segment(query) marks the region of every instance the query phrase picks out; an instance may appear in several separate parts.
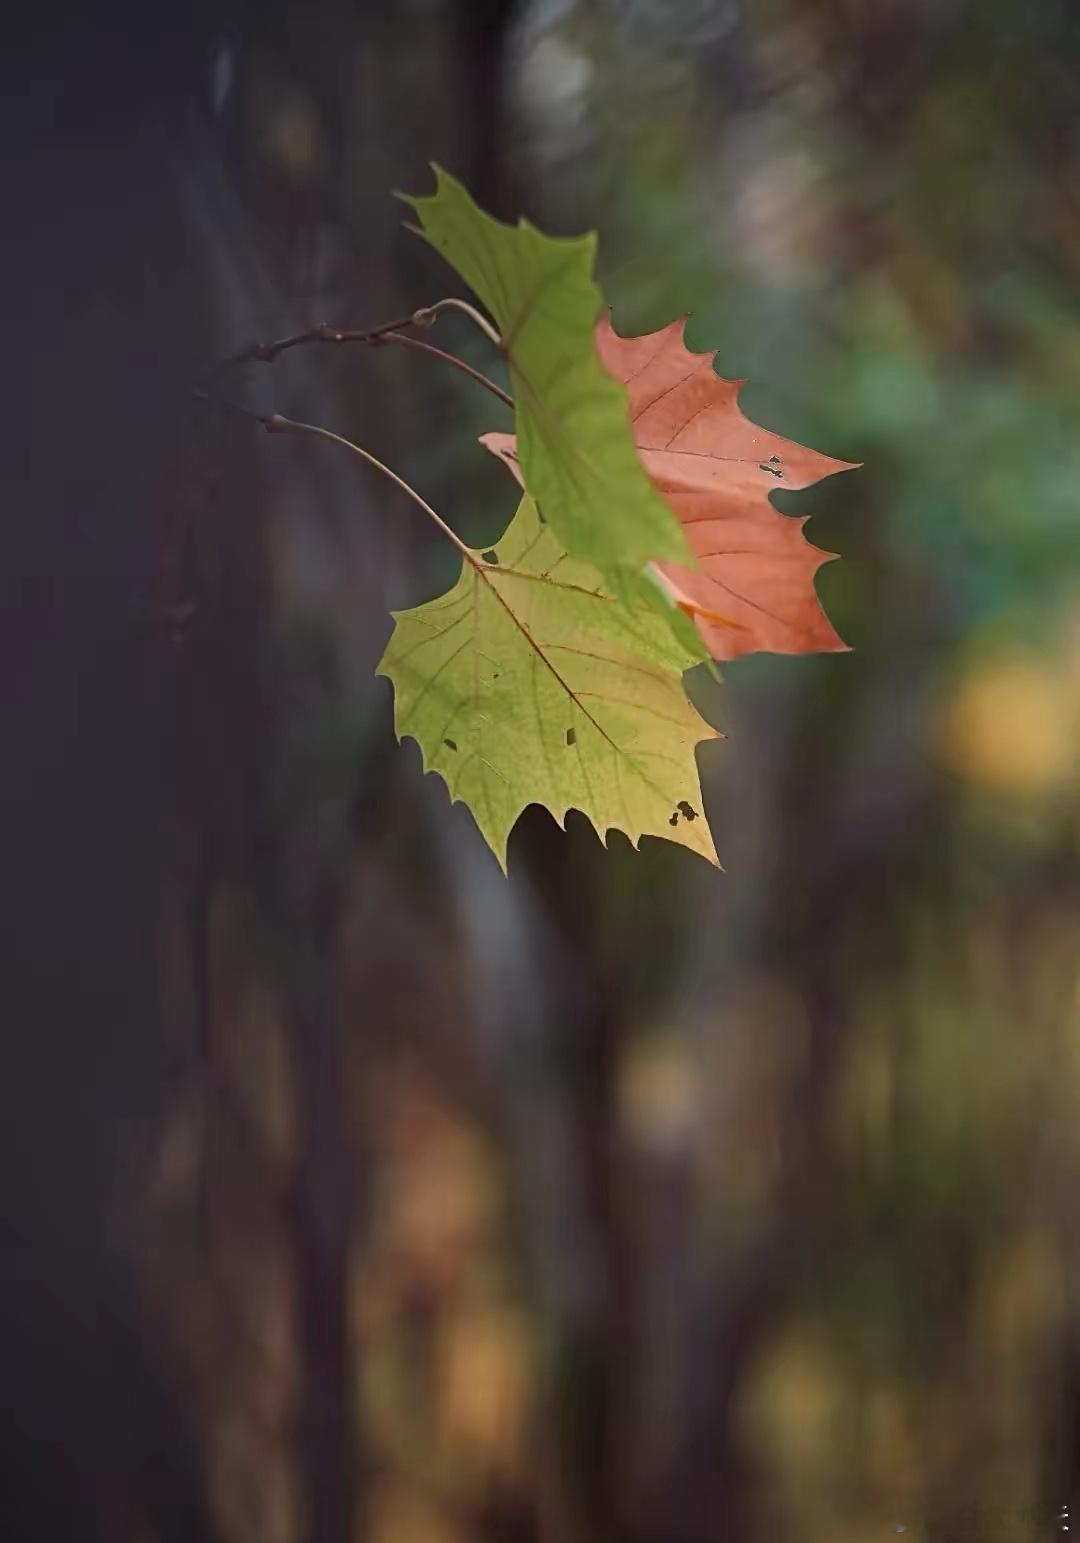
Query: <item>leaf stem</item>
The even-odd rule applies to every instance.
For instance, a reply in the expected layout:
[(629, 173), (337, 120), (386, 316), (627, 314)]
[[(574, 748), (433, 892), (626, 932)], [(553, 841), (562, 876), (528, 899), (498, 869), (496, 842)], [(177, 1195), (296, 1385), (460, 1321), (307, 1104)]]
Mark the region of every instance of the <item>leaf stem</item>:
[(395, 331), (389, 331), (375, 341), (382, 343), (393, 343), (416, 350), (425, 352), (440, 359), (454, 367), (485, 388), (512, 410), (514, 406), (513, 398), (492, 380), (462, 359), (423, 340), (410, 337)]
[(292, 419), (278, 413), (262, 414), (237, 403), (213, 395), (201, 389), (194, 389), (193, 394), (196, 398), (261, 424), (268, 433), (285, 434), (298, 434), (327, 440), (344, 448), (370, 465), (407, 495), (429, 518), (469, 564), (479, 572), (486, 566), (479, 561), (473, 552), (415, 489), (399, 475), (367, 449), (324, 427)]
[(499, 351), (503, 352), (503, 344), (501, 336), (488, 319), (475, 307), (468, 302), (456, 297), (447, 297), (420, 311), (414, 313), (413, 321), (418, 325), (430, 324), (427, 320), (421, 321), (421, 317), (433, 319), (440, 311), (452, 308), (459, 310), (468, 317), (489, 339)]
[(414, 488), (372, 453), (361, 446), (323, 427), (291, 419), (276, 413), (268, 415), (248, 414), (248, 409), (238, 409), (246, 414), (256, 418), (269, 433), (294, 433), (323, 439), (339, 445), (365, 461), (412, 499), (454, 546), (471, 566), (479, 570), (482, 566), (468, 547)]

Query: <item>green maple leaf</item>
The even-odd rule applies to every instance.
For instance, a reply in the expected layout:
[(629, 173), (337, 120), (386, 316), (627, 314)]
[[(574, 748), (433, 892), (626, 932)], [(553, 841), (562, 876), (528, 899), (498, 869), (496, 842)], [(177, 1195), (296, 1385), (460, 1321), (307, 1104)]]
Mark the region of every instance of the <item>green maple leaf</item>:
[(596, 566), (615, 595), (637, 601), (646, 593), (631, 582), (651, 560), (693, 563), (682, 528), (642, 468), (630, 430), (625, 389), (608, 375), (599, 361), (594, 330), (604, 302), (593, 277), (596, 243), (593, 233), (577, 238), (550, 238), (524, 220), (512, 227), (483, 212), (460, 183), (436, 165), (436, 194), (405, 199), (418, 212), (423, 234), (475, 292), (497, 322), (511, 376), (516, 418), (517, 446), (526, 487), (567, 550)]
[(439, 772), (455, 801), (464, 800), (505, 870), (508, 834), (525, 806), (544, 804), (561, 825), (571, 807), (584, 811), (603, 839), (610, 827), (624, 831), (635, 846), (644, 834), (672, 840), (718, 862), (702, 804), (695, 754), (696, 743), (721, 736), (697, 714), (682, 688), (682, 671), (695, 662), (658, 611), (615, 601), (592, 566), (568, 556), (527, 495), (499, 544), (485, 556), (469, 550), (456, 586), (442, 597), (394, 615), (395, 630), (377, 670), (395, 685), (395, 732), (418, 740), (426, 770)]

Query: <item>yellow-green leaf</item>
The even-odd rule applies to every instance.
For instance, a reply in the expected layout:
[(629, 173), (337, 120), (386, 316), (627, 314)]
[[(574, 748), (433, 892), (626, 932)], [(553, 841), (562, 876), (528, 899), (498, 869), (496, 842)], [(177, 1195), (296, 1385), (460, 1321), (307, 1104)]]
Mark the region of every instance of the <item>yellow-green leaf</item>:
[(583, 811), (603, 838), (611, 827), (624, 831), (635, 845), (644, 834), (662, 837), (718, 861), (703, 809), (695, 753), (698, 742), (721, 737), (699, 716), (682, 687), (682, 672), (696, 657), (681, 646), (659, 611), (614, 600), (594, 568), (569, 556), (527, 495), (502, 540), (487, 557), (470, 552), (454, 589), (433, 601), (395, 614), (395, 629), (378, 671), (395, 685), (395, 731), (418, 740), (426, 769), (440, 773), (455, 800), (465, 801), (504, 869), (509, 832), (529, 803), (545, 805), (561, 825), (571, 807)]
[(690, 564), (693, 560), (679, 523), (644, 471), (632, 440), (625, 388), (610, 377), (599, 362), (595, 331), (603, 300), (593, 277), (596, 237), (551, 238), (523, 220), (511, 227), (480, 210), (462, 184), (437, 166), (435, 195), (407, 198), (418, 214), (423, 234), (477, 294), (498, 325), (512, 381), (518, 449), (526, 488), (567, 550), (597, 567), (614, 593), (627, 599), (626, 576), (659, 559)]

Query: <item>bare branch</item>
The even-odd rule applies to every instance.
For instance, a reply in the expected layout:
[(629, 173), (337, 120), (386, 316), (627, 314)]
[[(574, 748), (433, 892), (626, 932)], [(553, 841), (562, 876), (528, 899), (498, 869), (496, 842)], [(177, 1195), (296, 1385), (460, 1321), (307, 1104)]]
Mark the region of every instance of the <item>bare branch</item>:
[(256, 342), (245, 347), (213, 367), (202, 379), (202, 386), (210, 385), (228, 370), (249, 363), (273, 363), (282, 353), (301, 346), (356, 344), (371, 346), (390, 343), (428, 353), (441, 359), (482, 386), (512, 409), (513, 401), (509, 394), (481, 372), (455, 355), (403, 333), (405, 328), (427, 328), (433, 325), (439, 314), (448, 309), (459, 310), (468, 316), (501, 351), (501, 339), (488, 320), (469, 303), (454, 297), (448, 297), (401, 317), (367, 328), (339, 328), (323, 322), (302, 331), (268, 342)]
[(323, 322), (304, 330), (270, 342), (256, 342), (246, 346), (215, 366), (206, 379), (212, 379), (229, 369), (251, 362), (273, 363), (282, 353), (297, 347), (315, 344), (374, 343), (387, 334), (413, 325), (428, 326), (434, 319), (434, 315), (428, 320), (425, 312), (416, 312), (367, 329), (340, 329)]

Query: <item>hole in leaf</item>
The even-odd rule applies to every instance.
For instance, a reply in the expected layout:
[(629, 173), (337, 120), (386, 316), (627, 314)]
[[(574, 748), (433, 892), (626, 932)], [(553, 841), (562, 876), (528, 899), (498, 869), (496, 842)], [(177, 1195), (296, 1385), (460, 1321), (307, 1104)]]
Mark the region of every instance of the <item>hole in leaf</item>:
[(452, 751), (458, 751), (458, 744), (453, 740), (448, 738), (444, 738), (443, 742), (446, 747)]
[(483, 561), (491, 565), (497, 566), (499, 561), (496, 553), (492, 548), (480, 554)]
[(679, 810), (675, 809), (670, 817), (669, 824), (673, 827), (677, 826), (679, 818)]
[(692, 821), (697, 817), (697, 813), (687, 800), (683, 800), (679, 802), (678, 809), (687, 821)]
[(778, 457), (774, 455), (770, 458), (768, 462), (759, 463), (759, 469), (772, 475), (779, 480), (783, 479), (783, 471)]
[(576, 743), (576, 730), (572, 727), (566, 729), (565, 739), (567, 747), (573, 747)]

